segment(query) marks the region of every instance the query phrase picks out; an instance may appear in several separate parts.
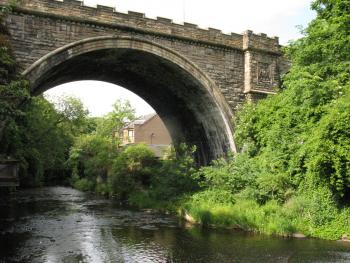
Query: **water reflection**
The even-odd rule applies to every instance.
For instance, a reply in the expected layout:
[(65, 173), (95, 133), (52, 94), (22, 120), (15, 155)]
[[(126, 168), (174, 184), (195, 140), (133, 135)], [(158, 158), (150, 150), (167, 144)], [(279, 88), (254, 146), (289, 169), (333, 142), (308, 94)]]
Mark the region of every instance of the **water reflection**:
[(55, 187), (20, 192), (9, 199), (0, 201), (0, 262), (92, 262), (96, 263), (103, 262), (213, 262), (350, 262), (350, 243), (332, 242), (317, 240), (304, 240), (276, 238), (228, 230), (210, 229), (202, 229), (198, 227), (188, 227), (173, 217), (161, 215), (147, 211), (137, 211), (121, 209), (110, 201), (90, 196), (69, 188)]

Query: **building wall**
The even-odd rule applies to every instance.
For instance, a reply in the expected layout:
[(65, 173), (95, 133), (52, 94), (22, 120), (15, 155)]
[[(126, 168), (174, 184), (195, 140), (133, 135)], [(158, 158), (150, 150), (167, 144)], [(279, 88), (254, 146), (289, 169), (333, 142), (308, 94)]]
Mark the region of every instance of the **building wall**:
[(134, 129), (132, 128), (125, 128), (124, 130), (123, 128), (122, 137), (122, 143), (123, 145), (131, 143), (132, 143), (136, 142), (134, 140)]
[(167, 145), (171, 144), (172, 141), (169, 133), (167, 129), (162, 121), (158, 115), (156, 115), (142, 125), (135, 125), (135, 134), (134, 132), (135, 139), (135, 143), (141, 143), (163, 145)]

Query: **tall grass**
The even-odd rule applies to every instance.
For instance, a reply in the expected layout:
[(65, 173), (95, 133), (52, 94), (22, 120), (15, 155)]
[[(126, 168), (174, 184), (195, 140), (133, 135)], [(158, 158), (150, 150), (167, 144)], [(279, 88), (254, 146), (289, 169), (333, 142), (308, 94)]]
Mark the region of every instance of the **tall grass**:
[[(337, 210), (323, 222), (318, 221), (318, 218), (327, 218), (322, 214), (322, 210), (313, 211), (309, 208), (312, 204), (313, 200), (307, 200), (301, 196), (290, 199), (288, 202), (281, 204), (274, 200), (268, 202), (262, 205), (253, 200), (238, 199), (234, 202), (217, 202), (210, 196), (218, 193), (211, 193), (209, 189), (195, 194), (184, 203), (181, 206), (180, 212), (181, 216), (186, 214), (193, 218), (195, 222), (204, 226), (212, 226), (233, 228), (273, 235), (291, 236), (296, 233), (302, 233), (307, 236), (333, 240), (337, 240), (346, 237), (350, 237), (350, 209), (346, 208)], [(320, 203), (319, 208), (328, 205)]]
[[(217, 203), (204, 199), (197, 199), (196, 194), (183, 205), (183, 210), (194, 218), (195, 221), (206, 226), (213, 226), (237, 228), (249, 231), (259, 232), (269, 234), (290, 235), (296, 231), (296, 228), (294, 223), (276, 201), (271, 201), (261, 206), (256, 202), (252, 200), (240, 200), (234, 203)], [(199, 193), (200, 196), (203, 193)]]

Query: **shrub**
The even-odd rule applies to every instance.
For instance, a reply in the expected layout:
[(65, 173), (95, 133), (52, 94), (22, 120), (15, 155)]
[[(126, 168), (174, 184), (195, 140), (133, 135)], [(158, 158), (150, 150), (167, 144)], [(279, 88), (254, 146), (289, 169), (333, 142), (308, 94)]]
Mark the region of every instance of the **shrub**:
[(253, 165), (254, 160), (250, 159), (248, 155), (243, 153), (244, 154), (240, 154), (232, 155), (227, 159), (222, 158), (214, 161), (211, 166), (203, 167), (195, 174), (195, 178), (199, 181), (202, 187), (219, 189), (223, 189), (231, 192), (236, 193), (242, 190), (249, 185), (254, 184), (256, 175), (259, 169), (258, 166)]
[(193, 191), (197, 189), (198, 185), (193, 176), (197, 170), (193, 155), (196, 150), (196, 147), (191, 147), (185, 144), (181, 144), (176, 148), (171, 148), (168, 153), (166, 159), (162, 160), (161, 165), (157, 170), (152, 179), (150, 192), (151, 196), (155, 199), (164, 200), (176, 199), (182, 195)]
[(83, 179), (79, 179), (74, 182), (73, 186), (78, 189), (82, 191), (86, 191), (90, 192), (95, 190), (95, 183), (93, 181), (89, 180), (86, 178), (81, 178)]
[(91, 191), (96, 189), (91, 189), (97, 185), (99, 188), (95, 190), (104, 192), (106, 188), (100, 184), (107, 182), (107, 178), (111, 170), (112, 162), (115, 157), (118, 153), (118, 150), (113, 143), (111, 139), (93, 134), (88, 134), (77, 137), (73, 146), (70, 151), (70, 154), (68, 162), (73, 172), (71, 181), (74, 186), (81, 190), (86, 189)]
[[(183, 206), (184, 211), (189, 214), (199, 223), (205, 225), (211, 225), (236, 228), (270, 234), (291, 235), (296, 229), (294, 222), (290, 216), (286, 212), (277, 201), (272, 201), (268, 202), (264, 205), (259, 205), (255, 200), (236, 200), (232, 203), (232, 194), (218, 191), (206, 190), (206, 191), (194, 194)], [(221, 196), (228, 198), (227, 200), (214, 198), (213, 197)]]
[(151, 176), (155, 173), (155, 168), (159, 166), (159, 163), (153, 152), (144, 144), (135, 144), (127, 147), (122, 151), (114, 161), (111, 175), (109, 179), (111, 194), (115, 196), (124, 201), (128, 199), (129, 194), (138, 189), (142, 189), (150, 185), (150, 180)]

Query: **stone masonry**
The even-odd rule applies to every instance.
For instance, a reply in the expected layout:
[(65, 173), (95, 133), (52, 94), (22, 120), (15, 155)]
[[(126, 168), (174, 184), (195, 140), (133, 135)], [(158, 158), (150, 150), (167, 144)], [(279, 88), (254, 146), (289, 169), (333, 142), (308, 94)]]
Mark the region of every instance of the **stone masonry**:
[[(197, 25), (188, 23), (176, 24), (169, 19), (159, 17), (155, 19), (147, 18), (144, 14), (135, 12), (121, 13), (110, 7), (101, 6), (93, 7), (84, 6), (80, 0), (23, 0), (6, 18), (5, 22), (11, 34), (11, 42), (16, 59), (23, 73), (31, 81), (33, 94), (38, 94), (56, 85), (73, 80), (86, 79), (94, 79), (103, 80), (123, 85), (151, 102), (167, 125), (174, 128), (174, 132), (190, 138), (206, 137), (200, 143), (211, 153), (201, 157), (207, 161), (221, 155), (229, 150), (235, 150), (232, 134), (231, 120), (237, 108), (247, 99), (255, 100), (276, 92), (279, 85), (279, 78), (286, 68), (282, 57), (277, 37), (271, 38), (263, 34), (255, 34), (249, 30), (241, 34), (223, 34), (219, 29), (200, 29)], [(158, 98), (157, 102), (150, 94), (157, 89), (150, 86), (164, 87), (157, 93), (165, 101), (169, 92), (179, 99), (176, 104), (183, 104), (182, 108), (174, 105), (170, 112)], [(194, 120), (193, 124), (198, 131), (198, 135), (188, 135), (186, 131), (190, 129), (182, 115), (191, 113)], [(94, 75), (96, 71), (88, 61), (101, 65), (105, 70), (96, 69), (100, 75)], [(85, 71), (85, 76), (80, 71), (71, 71), (75, 64)], [(143, 83), (150, 88), (135, 88)], [(8, 0), (0, 0), (0, 5), (6, 5)], [(183, 131), (175, 131), (178, 123)], [(172, 112), (179, 115), (177, 119), (171, 116)], [(170, 108), (171, 98), (166, 103)], [(107, 71), (113, 67), (113, 74)], [(188, 99), (189, 96), (201, 99)], [(111, 51), (115, 51), (111, 60)], [(110, 59), (101, 61), (102, 57)], [(155, 78), (158, 73), (163, 76)], [(110, 50), (108, 54), (103, 50)]]

